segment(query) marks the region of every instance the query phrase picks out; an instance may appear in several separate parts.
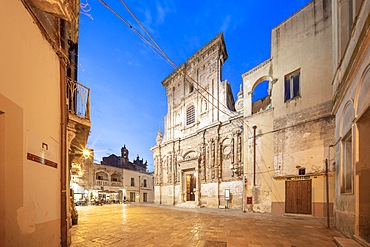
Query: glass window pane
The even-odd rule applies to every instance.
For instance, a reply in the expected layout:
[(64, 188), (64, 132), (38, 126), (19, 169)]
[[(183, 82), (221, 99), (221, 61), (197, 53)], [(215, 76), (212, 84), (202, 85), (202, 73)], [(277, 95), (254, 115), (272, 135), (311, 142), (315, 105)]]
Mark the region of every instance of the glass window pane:
[(299, 81), (300, 73), (296, 73), (293, 77), (293, 98), (299, 96)]
[(291, 100), (290, 99), (290, 80), (288, 76), (285, 80), (285, 98), (284, 96), (285, 101)]

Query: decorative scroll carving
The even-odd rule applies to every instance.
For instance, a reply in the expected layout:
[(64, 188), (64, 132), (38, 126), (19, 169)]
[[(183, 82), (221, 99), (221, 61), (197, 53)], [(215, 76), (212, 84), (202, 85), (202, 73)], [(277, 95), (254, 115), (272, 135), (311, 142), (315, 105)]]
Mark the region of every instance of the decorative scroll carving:
[(205, 181), (206, 179), (206, 170), (207, 172), (206, 165), (206, 161), (205, 146), (203, 142), (201, 145), (200, 163), (200, 167), (203, 174), (202, 175), (202, 180)]
[(177, 170), (178, 166), (178, 158), (177, 160), (178, 154), (175, 153), (173, 158), (174, 162), (173, 165), (174, 181), (176, 184), (178, 181), (178, 168)]
[(210, 159), (211, 167), (211, 179), (214, 179), (215, 177), (215, 143), (213, 139), (211, 139), (211, 161)]
[(222, 178), (222, 161), (223, 161), (221, 153), (222, 153), (222, 147), (223, 147), (222, 143), (219, 143), (218, 148), (218, 155), (219, 153), (218, 158), (219, 158), (218, 161), (218, 167), (217, 167), (218, 169), (217, 170), (218, 178)]
[(237, 152), (238, 162), (241, 163), (242, 161), (242, 137), (240, 132), (238, 132), (237, 141), (238, 145), (237, 146)]
[(172, 181), (172, 154), (170, 153), (167, 157), (168, 160), (167, 165), (167, 170), (168, 176), (167, 180), (168, 178), (168, 183), (170, 183), (171, 185)]

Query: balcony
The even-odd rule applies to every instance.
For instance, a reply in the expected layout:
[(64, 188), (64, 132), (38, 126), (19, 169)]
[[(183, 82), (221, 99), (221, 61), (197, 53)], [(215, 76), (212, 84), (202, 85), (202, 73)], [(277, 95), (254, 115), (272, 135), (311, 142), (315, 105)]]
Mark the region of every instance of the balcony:
[(90, 118), (90, 89), (79, 83), (67, 77), (67, 97), (66, 102), (68, 109), (68, 129), (72, 132), (74, 132), (75, 136), (72, 140), (71, 145), (72, 149), (76, 148), (76, 149), (81, 151), (85, 148), (90, 130), (91, 125)]
[(114, 181), (112, 181), (111, 184), (112, 187), (122, 187), (122, 182)]
[(110, 182), (106, 180), (96, 180), (96, 185), (101, 186), (110, 186)]
[(97, 179), (96, 182), (96, 184), (94, 185), (101, 186), (106, 186), (117, 187), (121, 187), (123, 186), (122, 182), (115, 181), (101, 180)]
[(68, 21), (70, 21), (75, 20), (78, 15), (79, 6), (79, 2), (74, 0), (25, 0), (32, 6), (34, 6), (43, 11), (52, 14)]

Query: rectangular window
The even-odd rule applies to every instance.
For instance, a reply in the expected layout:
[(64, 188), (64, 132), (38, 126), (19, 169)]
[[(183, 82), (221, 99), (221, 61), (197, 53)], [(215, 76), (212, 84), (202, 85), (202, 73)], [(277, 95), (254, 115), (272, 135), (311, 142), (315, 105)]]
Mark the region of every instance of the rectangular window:
[(186, 113), (186, 125), (189, 125), (194, 123), (195, 121), (195, 110), (194, 105), (192, 105), (188, 107)]
[(147, 181), (148, 180), (144, 179), (144, 181), (143, 185), (144, 183), (143, 187), (147, 187)]
[(300, 96), (300, 70), (298, 70), (294, 72), (285, 76), (284, 91), (284, 102), (288, 101)]
[(133, 178), (131, 178), (131, 186), (135, 186), (135, 179)]
[(135, 192), (130, 192), (130, 202), (135, 202)]
[(353, 161), (352, 140), (352, 136), (351, 131), (343, 138), (342, 143), (343, 150), (342, 155), (342, 171), (341, 176), (342, 174), (341, 183), (341, 192), (344, 193), (352, 193), (353, 191)]

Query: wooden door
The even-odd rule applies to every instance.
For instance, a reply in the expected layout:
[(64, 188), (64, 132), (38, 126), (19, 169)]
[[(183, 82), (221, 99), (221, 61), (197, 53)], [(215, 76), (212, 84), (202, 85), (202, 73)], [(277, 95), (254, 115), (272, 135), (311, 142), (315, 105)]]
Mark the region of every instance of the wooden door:
[(195, 201), (196, 182), (196, 177), (192, 174), (188, 174), (190, 175), (186, 175), (186, 200), (189, 201)]
[(285, 189), (285, 213), (308, 214), (312, 214), (312, 180), (301, 180), (299, 181), (285, 181)]
[(190, 201), (195, 201), (196, 185), (196, 177), (193, 175), (191, 175), (191, 181), (190, 190), (191, 192), (190, 197)]

